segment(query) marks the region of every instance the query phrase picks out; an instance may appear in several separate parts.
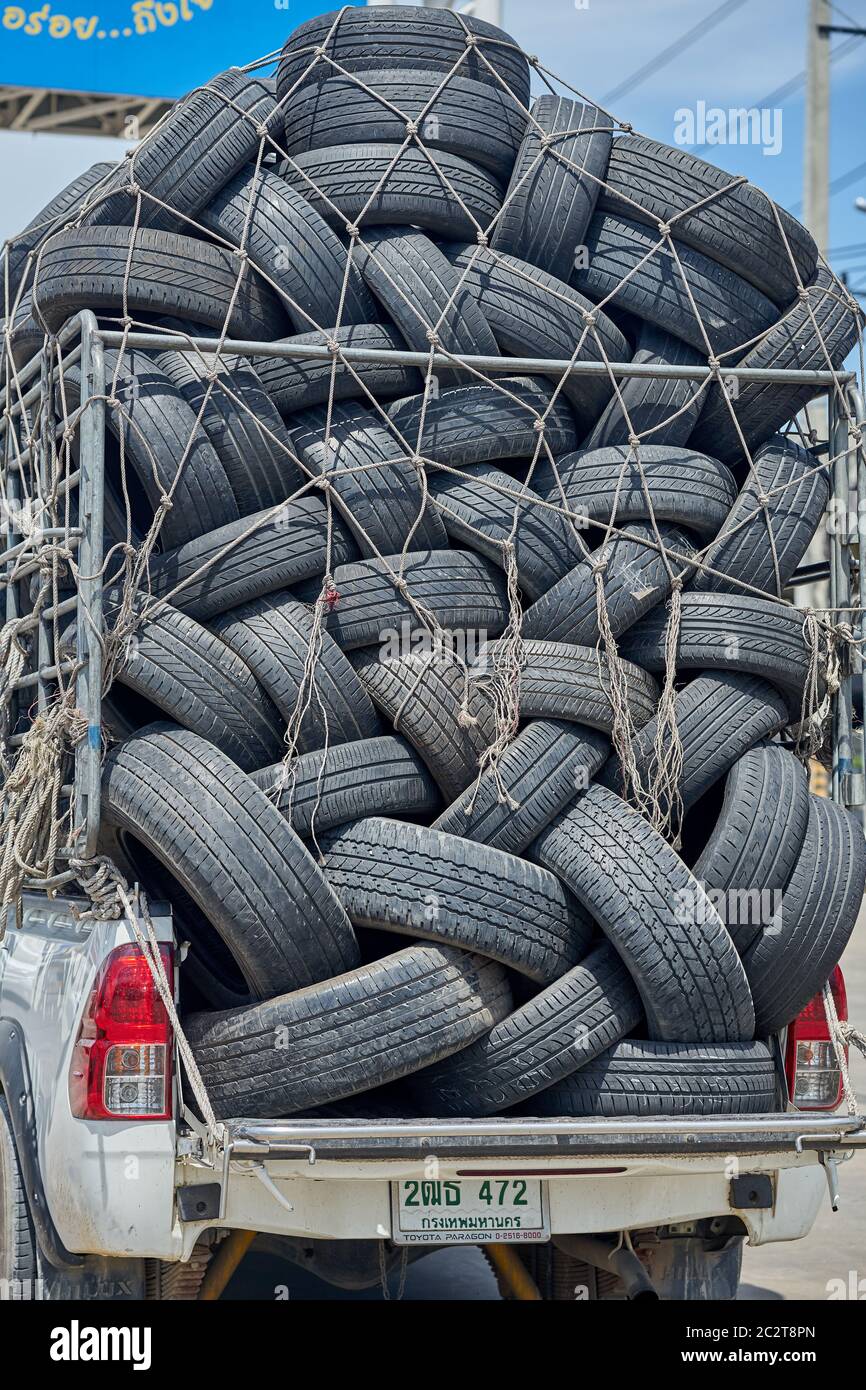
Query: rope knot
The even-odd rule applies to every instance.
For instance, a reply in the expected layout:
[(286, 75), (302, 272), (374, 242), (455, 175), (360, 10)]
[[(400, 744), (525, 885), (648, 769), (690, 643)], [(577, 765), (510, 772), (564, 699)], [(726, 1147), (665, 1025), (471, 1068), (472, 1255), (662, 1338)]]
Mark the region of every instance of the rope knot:
[(485, 247), (489, 246), (489, 239), (488, 234), (482, 231), (478, 231), (476, 235), (476, 240), (478, 245)]
[(319, 45), (314, 48), (314, 54), (317, 59), (323, 58), (327, 56), (327, 51), (324, 45)]
[(671, 582), (671, 590), (672, 594), (682, 593), (684, 582), (682, 575), (680, 575), (673, 578)]
[(671, 225), (669, 222), (661, 221), (658, 224), (658, 231), (661, 236), (666, 237), (670, 236), (671, 232)]
[(414, 120), (408, 120), (405, 127), (406, 135), (410, 137), (416, 136), (418, 132), (418, 123)]
[(629, 122), (619, 122), (619, 128), (624, 132), (629, 134), (633, 132), (633, 125)]
[(758, 504), (763, 508), (767, 507), (770, 501), (770, 495), (762, 491), (758, 493), (757, 498)]
[(235, 248), (235, 255), (242, 263), (246, 263), (249, 258), (247, 250), (243, 247)]
[(545, 421), (542, 419), (536, 419), (533, 424), (533, 430), (537, 433), (543, 433), (545, 429)]
[(347, 235), (353, 240), (357, 240), (360, 236), (360, 230), (358, 226), (354, 224), (349, 224), (346, 228)]
[(597, 311), (583, 310), (582, 315), (584, 323), (589, 327), (594, 327), (597, 322)]
[(801, 286), (798, 289), (798, 300), (803, 303), (808, 302), (809, 295), (808, 291), (805, 287)]
[(713, 355), (708, 358), (708, 366), (714, 373), (718, 373), (721, 368), (721, 363), (719, 358)]
[(158, 507), (163, 511), (169, 511), (173, 509), (174, 504), (171, 498), (167, 494), (163, 494)]
[(256, 132), (259, 137), (263, 139), (268, 138), (270, 133), (266, 123), (262, 121), (256, 128)]
[(438, 333), (433, 328), (426, 330), (426, 337), (428, 341), (432, 346), (436, 347), (440, 346), (440, 339)]
[(467, 32), (465, 36), (465, 46), (470, 49), (478, 47), (478, 38), (473, 34)]
[(332, 355), (336, 355), (340, 349), (340, 345), (336, 338), (330, 336), (326, 341), (326, 346)]
[(333, 612), (340, 600), (340, 596), (339, 592), (333, 584), (329, 582), (324, 589), (323, 594), (323, 602), (327, 605), (329, 612)]
[(596, 579), (604, 576), (608, 568), (608, 562), (606, 558), (592, 566), (591, 573), (593, 578)]
[(128, 191), (131, 197), (137, 197), (140, 195), (141, 191), (140, 185), (135, 182), (131, 182), (128, 186)]
[(641, 443), (640, 437), (633, 434), (629, 436), (628, 444), (631, 449), (636, 451), (639, 450)]

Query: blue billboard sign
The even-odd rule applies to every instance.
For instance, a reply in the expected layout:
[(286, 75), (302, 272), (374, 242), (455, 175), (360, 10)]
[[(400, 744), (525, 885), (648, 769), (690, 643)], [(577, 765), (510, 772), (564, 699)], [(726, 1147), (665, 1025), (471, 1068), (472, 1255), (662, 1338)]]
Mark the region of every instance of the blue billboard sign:
[(340, 4), (311, 0), (54, 0), (50, 3), (7, 4), (0, 0), (0, 85), (59, 89), (68, 91), (170, 98), (178, 97), (229, 65), (244, 65), (280, 47), (299, 24)]

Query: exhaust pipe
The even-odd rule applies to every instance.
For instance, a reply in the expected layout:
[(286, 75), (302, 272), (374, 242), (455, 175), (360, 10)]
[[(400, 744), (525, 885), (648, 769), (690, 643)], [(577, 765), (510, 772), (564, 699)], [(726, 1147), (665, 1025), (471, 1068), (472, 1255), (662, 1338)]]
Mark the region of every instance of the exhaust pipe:
[(618, 1249), (614, 1240), (582, 1235), (553, 1235), (552, 1240), (554, 1245), (564, 1253), (605, 1272), (613, 1272), (623, 1281), (628, 1301), (647, 1300), (659, 1301), (659, 1295), (654, 1287), (644, 1266), (633, 1251), (623, 1243)]

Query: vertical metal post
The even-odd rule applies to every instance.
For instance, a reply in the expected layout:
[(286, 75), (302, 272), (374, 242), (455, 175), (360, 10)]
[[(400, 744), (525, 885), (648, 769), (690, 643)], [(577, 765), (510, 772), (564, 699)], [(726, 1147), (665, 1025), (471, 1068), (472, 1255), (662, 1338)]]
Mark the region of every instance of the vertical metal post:
[[(849, 443), (847, 418), (839, 403), (835, 389), (828, 393), (829, 452), (832, 459), (832, 492), (836, 521), (831, 538), (831, 605), (835, 611), (829, 615), (834, 623), (851, 621), (851, 558), (850, 495), (848, 464)], [(833, 724), (834, 728), (832, 782), (832, 798), (844, 806), (849, 804), (851, 771), (853, 767), (852, 748), (853, 713), (851, 668), (847, 653), (842, 653), (843, 664), (840, 688), (834, 700)]]
[(78, 705), (87, 722), (86, 738), (76, 748), (74, 791), (74, 823), (79, 831), (78, 853), (86, 858), (96, 851), (100, 814), (102, 650), (101, 645), (103, 609), (102, 596), (105, 418), (105, 375), (104, 352), (95, 317), (89, 310), (81, 313), (81, 382), (79, 524), (82, 532), (78, 556), (80, 575), (77, 614), (77, 658), (81, 666), (76, 689)]
[[(40, 366), (40, 428), (37, 465), (33, 472), (39, 484), (34, 491), (34, 513), (31, 519), (31, 526), (44, 527), (44, 506), (50, 490), (49, 472), (50, 468), (51, 441), (53, 436), (53, 378), (51, 348), (43, 348)], [(48, 684), (40, 673), (53, 663), (50, 628), (45, 618), (40, 615), (36, 645), (37, 705), (39, 713), (44, 713), (48, 704)]]
[[(864, 529), (866, 525), (866, 445), (861, 440), (856, 449), (856, 537), (858, 549), (858, 619), (854, 633), (861, 643), (866, 635), (866, 623), (863, 616), (866, 611), (866, 549), (864, 545)], [(856, 773), (852, 778), (857, 792), (851, 799), (858, 808), (866, 831), (866, 736), (863, 731), (866, 717), (866, 662), (861, 645), (854, 648), (853, 685), (860, 698), (860, 724), (855, 747)], [(866, 428), (866, 408), (860, 389), (850, 384), (847, 394), (851, 414), (859, 431)]]

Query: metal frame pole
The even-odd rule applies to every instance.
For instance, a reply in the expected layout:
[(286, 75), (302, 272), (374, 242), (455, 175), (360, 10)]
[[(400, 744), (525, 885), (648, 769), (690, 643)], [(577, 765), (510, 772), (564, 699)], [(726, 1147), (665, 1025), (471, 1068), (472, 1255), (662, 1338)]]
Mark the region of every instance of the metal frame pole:
[(81, 536), (78, 558), (80, 574), (77, 613), (76, 656), (80, 667), (76, 684), (77, 703), (86, 720), (86, 736), (76, 749), (74, 789), (74, 824), (79, 833), (78, 852), (85, 859), (96, 852), (100, 818), (101, 756), (102, 629), (103, 608), (102, 595), (105, 423), (105, 369), (103, 344), (93, 312), (81, 313), (81, 394), (79, 516)]

